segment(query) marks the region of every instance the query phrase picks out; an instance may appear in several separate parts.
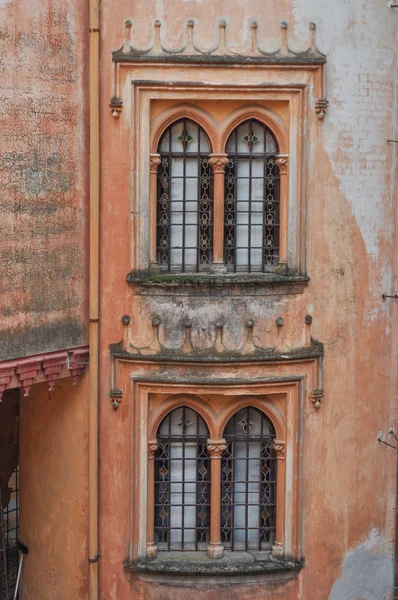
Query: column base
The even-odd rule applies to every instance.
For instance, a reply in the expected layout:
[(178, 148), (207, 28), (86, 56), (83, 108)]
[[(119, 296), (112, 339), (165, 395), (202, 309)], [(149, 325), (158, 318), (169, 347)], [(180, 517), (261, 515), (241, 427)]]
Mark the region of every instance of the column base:
[(227, 269), (224, 263), (213, 263), (210, 268), (210, 272), (213, 274), (218, 275), (218, 274), (222, 275), (227, 273)]
[(224, 555), (224, 548), (221, 542), (217, 544), (215, 544), (209, 543), (208, 547), (207, 548), (207, 556), (212, 559), (218, 559), (223, 557)]
[(147, 544), (147, 558), (151, 560), (157, 558), (157, 554), (158, 554), (157, 548), (154, 542)]
[(160, 273), (160, 269), (157, 263), (155, 262), (151, 262), (149, 266), (149, 274), (152, 275), (156, 275)]
[(284, 551), (283, 546), (281, 543), (275, 542), (272, 547), (271, 553), (273, 558), (278, 559), (282, 559), (284, 555)]

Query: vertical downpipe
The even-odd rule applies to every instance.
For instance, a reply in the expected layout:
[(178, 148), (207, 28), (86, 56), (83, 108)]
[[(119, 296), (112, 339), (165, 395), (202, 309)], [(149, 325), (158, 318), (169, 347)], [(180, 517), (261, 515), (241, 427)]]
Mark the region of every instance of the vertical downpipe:
[(89, 174), (90, 196), (90, 224), (89, 228), (90, 240), (89, 244), (90, 250), (89, 319), (90, 366), (89, 373), (89, 458), (88, 491), (89, 516), (88, 531), (89, 572), (88, 574), (89, 600), (98, 600), (99, 593), (98, 502), (98, 438), (99, 378), (99, 32), (99, 0), (89, 0), (89, 97), (90, 157)]

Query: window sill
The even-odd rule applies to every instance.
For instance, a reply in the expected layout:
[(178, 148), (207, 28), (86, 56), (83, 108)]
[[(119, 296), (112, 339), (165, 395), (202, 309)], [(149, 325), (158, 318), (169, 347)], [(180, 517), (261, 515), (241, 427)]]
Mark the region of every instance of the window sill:
[(126, 277), (127, 283), (133, 286), (136, 294), (141, 295), (218, 295), (220, 291), (224, 292), (232, 291), (236, 294), (253, 295), (270, 295), (301, 294), (311, 278), (306, 275), (289, 275), (273, 273), (249, 274), (230, 273), (213, 275), (208, 273), (198, 274), (138, 274), (131, 272)]
[(126, 562), (124, 569), (140, 579), (163, 582), (177, 583), (183, 585), (195, 584), (224, 583), (244, 583), (267, 581), (277, 581), (288, 580), (296, 578), (300, 569), (304, 566), (304, 560), (299, 561), (289, 560), (276, 560), (270, 557), (268, 552), (226, 552), (222, 559), (209, 559), (205, 552), (175, 552), (171, 553), (161, 552), (156, 559), (145, 562), (138, 561), (134, 563)]

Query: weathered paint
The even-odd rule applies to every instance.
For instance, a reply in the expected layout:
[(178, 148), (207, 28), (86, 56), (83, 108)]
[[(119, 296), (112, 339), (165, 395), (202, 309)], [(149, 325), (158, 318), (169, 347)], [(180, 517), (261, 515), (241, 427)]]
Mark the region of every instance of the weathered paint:
[(372, 530), (368, 539), (346, 554), (342, 568), (342, 574), (333, 585), (328, 600), (349, 600), (359, 597), (363, 600), (386, 599), (392, 594), (393, 564), (393, 559), (386, 543), (376, 530)]
[(86, 306), (87, 258), (85, 250), (85, 225), (87, 214), (87, 149), (88, 131), (85, 126), (86, 70), (86, 52), (87, 6), (78, 2), (49, 2), (16, 1), (2, 2), (0, 6), (0, 183), (2, 194), (0, 206), (1, 271), (0, 300), (0, 360), (82, 345), (86, 342)]
[[(222, 589), (231, 599), (296, 600), (350, 598), (389, 593), (392, 583), (394, 481), (395, 451), (378, 443), (377, 434), (396, 422), (397, 306), (392, 300), (381, 301), (382, 292), (395, 292), (397, 255), (396, 147), (386, 142), (396, 136), (397, 44), (398, 12), (388, 8), (385, 0), (338, 1), (316, 0), (229, 2), (225, 0), (136, 0), (102, 1), (101, 12), (101, 224), (101, 315), (100, 548), (101, 600), (153, 599), (172, 600), (186, 599), (186, 588), (132, 580), (122, 567), (132, 545), (131, 522), (136, 507), (131, 505), (132, 431), (141, 424), (131, 420), (131, 391), (128, 382), (132, 372), (125, 374), (124, 395), (118, 410), (114, 411), (107, 397), (111, 384), (109, 345), (123, 339), (122, 315), (132, 316), (132, 334), (138, 345), (145, 345), (151, 334), (150, 321), (155, 312), (162, 317), (167, 344), (179, 346), (185, 317), (191, 318), (193, 336), (198, 343), (210, 344), (215, 320), (223, 318), (228, 344), (238, 346), (246, 318), (254, 318), (259, 339), (270, 345), (276, 338), (275, 319), (283, 316), (286, 346), (293, 347), (302, 344), (304, 315), (313, 314), (312, 334), (325, 344), (325, 397), (318, 412), (306, 397), (303, 412), (303, 469), (302, 492), (303, 553), (307, 563), (295, 581), (264, 584), (237, 585)], [(251, 19), (257, 19), (259, 44), (270, 51), (280, 46), (279, 20), (288, 20), (290, 47), (301, 50), (307, 47), (309, 20), (317, 23), (317, 44), (327, 56), (327, 96), (331, 106), (322, 124), (311, 114), (307, 141), (308, 171), (307, 187), (306, 270), (311, 279), (302, 294), (270, 296), (214, 294), (211, 298), (183, 295), (137, 296), (125, 281), (136, 248), (131, 248), (132, 218), (133, 143), (130, 105), (131, 81), (125, 80), (120, 92), (125, 106), (118, 120), (112, 118), (108, 105), (114, 91), (111, 52), (124, 44), (124, 20), (131, 17), (137, 45), (148, 46), (154, 18), (163, 19), (162, 38), (167, 47), (180, 47), (185, 20), (195, 18), (195, 32), (202, 48), (211, 48), (216, 37), (218, 19), (226, 18), (228, 42), (235, 48), (243, 47)], [(35, 547), (24, 585), (26, 590), (39, 590), (42, 598), (62, 597), (64, 585), (74, 586), (74, 555), (63, 551), (62, 541), (52, 533), (57, 526), (56, 513), (50, 515), (52, 527), (41, 529), (43, 500), (36, 497), (29, 518), (32, 535), (40, 529), (41, 555)], [(83, 391), (79, 401), (69, 406), (66, 392), (47, 420), (26, 414), (24, 431), (43, 431), (39, 448), (46, 448), (45, 457), (28, 444), (30, 466), (45, 495), (49, 479), (48, 461), (57, 447), (75, 440), (72, 425), (85, 406)], [(51, 482), (62, 499), (61, 488), (86, 461), (84, 450), (69, 457), (63, 448), (68, 473), (51, 471)], [(47, 194), (41, 173), (31, 179), (32, 162), (20, 165), (22, 194)], [(68, 574), (58, 584), (48, 577), (44, 557), (57, 569), (63, 560)], [(219, 598), (220, 590), (211, 582), (195, 590), (195, 597), (204, 600)], [(79, 36), (74, 34), (75, 72), (83, 70), (84, 55), (78, 53)], [(74, 178), (57, 176), (53, 176), (62, 198)], [(63, 520), (73, 524), (73, 508), (63, 504)], [(179, 378), (192, 376), (193, 372), (183, 367), (172, 372)], [(49, 410), (42, 386), (36, 402)], [(75, 586), (73, 598), (87, 598), (84, 584), (79, 591)], [(82, 14), (74, 24), (82, 37), (84, 18)], [(372, 572), (378, 568), (372, 582), (357, 573)], [(162, 377), (171, 373), (168, 365), (158, 367)], [(203, 369), (203, 377), (212, 377), (211, 369)], [(64, 441), (48, 436), (54, 430)], [(373, 528), (379, 533), (377, 539), (369, 533)], [(39, 160), (36, 170), (44, 170)], [(240, 366), (235, 377), (243, 375)], [(32, 563), (38, 555), (44, 560)]]
[[(240, 49), (247, 40), (249, 20), (257, 19), (260, 46), (271, 51), (280, 46), (279, 21), (289, 21), (289, 46), (302, 51), (307, 45), (309, 20), (317, 23), (317, 45), (327, 56), (327, 97), (331, 104), (324, 122), (311, 125), (307, 142), (308, 161), (306, 255), (310, 283), (300, 295), (267, 297), (214, 295), (208, 302), (204, 296), (135, 296), (123, 281), (132, 264), (131, 231), (124, 220), (131, 207), (131, 181), (126, 179), (133, 160), (130, 126), (130, 82), (125, 78), (120, 93), (125, 105), (119, 120), (112, 119), (108, 106), (113, 90), (111, 64), (103, 59), (102, 122), (103, 169), (102, 176), (103, 253), (102, 320), (102, 435), (101, 477), (102, 483), (101, 546), (107, 546), (100, 573), (102, 594), (106, 599), (141, 598), (176, 599), (187, 595), (183, 588), (127, 580), (120, 570), (131, 541), (128, 521), (114, 511), (115, 504), (125, 516), (130, 510), (130, 446), (123, 443), (131, 434), (128, 391), (115, 414), (104, 392), (110, 384), (108, 366), (108, 344), (123, 339), (121, 318), (124, 313), (132, 316), (132, 332), (138, 346), (150, 341), (150, 320), (155, 313), (162, 318), (162, 334), (166, 343), (177, 347), (182, 338), (184, 318), (192, 320), (192, 333), (197, 343), (210, 344), (215, 321), (222, 317), (229, 345), (239, 345), (244, 320), (254, 318), (260, 340), (266, 344), (276, 337), (275, 318), (284, 317), (287, 346), (296, 347), (302, 339), (304, 314), (314, 315), (312, 334), (325, 344), (325, 397), (318, 413), (308, 401), (304, 411), (303, 547), (306, 563), (297, 580), (276, 585), (228, 587), (230, 598), (247, 597), (326, 600), (343, 572), (347, 553), (361, 544), (373, 526), (383, 535), (388, 553), (392, 551), (393, 480), (395, 453), (377, 443), (377, 431), (389, 428), (397, 385), (395, 373), (396, 353), (396, 305), (381, 300), (382, 291), (394, 289), (395, 227), (395, 148), (386, 142), (395, 135), (391, 114), (395, 112), (397, 27), (398, 16), (386, 7), (385, 1), (355, 3), (302, 0), (275, 3), (252, 0), (245, 2), (138, 2), (102, 4), (102, 58), (123, 45), (122, 19), (132, 18), (135, 46), (150, 46), (151, 24), (156, 17), (163, 21), (161, 33), (165, 46), (179, 48), (186, 19), (195, 19), (195, 35), (202, 48), (214, 46), (219, 18), (226, 18), (228, 44)], [(198, 598), (214, 599), (220, 594), (216, 587), (200, 586), (195, 592)], [(367, 592), (367, 583), (358, 577), (349, 589), (359, 597)], [(388, 579), (385, 590), (391, 585), (391, 570), (382, 571)]]

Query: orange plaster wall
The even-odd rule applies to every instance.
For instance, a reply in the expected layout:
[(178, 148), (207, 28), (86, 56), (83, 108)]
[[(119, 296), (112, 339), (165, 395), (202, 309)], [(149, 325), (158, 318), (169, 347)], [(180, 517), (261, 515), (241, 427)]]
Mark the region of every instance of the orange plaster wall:
[[(286, 584), (222, 588), (232, 599), (247, 598), (298, 600), (334, 600), (341, 597), (335, 587), (347, 576), (346, 561), (363, 550), (368, 559), (380, 555), (390, 571), (376, 571), (373, 584), (381, 574), (392, 587), (394, 480), (395, 453), (377, 443), (377, 433), (396, 421), (394, 404), (397, 393), (397, 305), (380, 300), (383, 291), (395, 289), (396, 224), (395, 149), (387, 146), (386, 139), (390, 137), (397, 69), (381, 48), (395, 47), (396, 18), (383, 1), (354, 3), (307, 0), (274, 3), (257, 0), (235, 3), (222, 0), (184, 1), (124, 0), (102, 4), (102, 132), (102, 184), (101, 411), (101, 543), (104, 549), (100, 572), (102, 600), (152, 599), (179, 600), (191, 593), (201, 600), (212, 600), (220, 596), (220, 589), (202, 587), (192, 590), (133, 581), (122, 569), (131, 541), (129, 526), (132, 508), (130, 483), (132, 430), (128, 394), (115, 414), (107, 396), (110, 385), (109, 343), (122, 340), (121, 315), (131, 314), (133, 335), (142, 345), (150, 339), (147, 325), (154, 313), (162, 313), (169, 338), (178, 346), (182, 320), (188, 315), (196, 332), (224, 316), (226, 335), (238, 345), (241, 326), (247, 318), (255, 317), (260, 338), (274, 339), (276, 317), (285, 319), (286, 343), (292, 345), (300, 338), (305, 314), (314, 315), (312, 334), (325, 344), (325, 397), (319, 412), (306, 400), (304, 416), (303, 483), (303, 517), (305, 566), (297, 580)], [(149, 46), (153, 19), (160, 18), (164, 24), (161, 34), (166, 47), (179, 47), (186, 19), (195, 18), (195, 34), (202, 47), (214, 45), (219, 18), (228, 19), (227, 39), (237, 46), (243, 46), (244, 29), (254, 17), (258, 22), (258, 40), (268, 50), (279, 48), (279, 20), (288, 20), (290, 47), (301, 50), (307, 47), (308, 21), (316, 21), (318, 46), (328, 56), (327, 96), (331, 106), (323, 123), (318, 123), (310, 107), (308, 155), (306, 259), (311, 282), (302, 295), (278, 298), (216, 298), (209, 302), (155, 299), (152, 304), (136, 296), (124, 281), (131, 266), (131, 223), (126, 219), (131, 210), (131, 179), (132, 143), (129, 115), (125, 111), (118, 121), (111, 117), (108, 106), (112, 91), (111, 51), (123, 45), (123, 20), (132, 18), (134, 40), (139, 47)], [(347, 583), (347, 598), (374, 596), (363, 587), (366, 577)], [(362, 561), (365, 571), (370, 563)]]
[(21, 600), (85, 600), (87, 596), (87, 574), (88, 570), (87, 539), (87, 392), (88, 375), (81, 377), (78, 386), (73, 386), (71, 378), (58, 380), (54, 389), (49, 396), (48, 387), (45, 383), (32, 386), (29, 398), (21, 397), (20, 412), (20, 540), (29, 547), (29, 553), (24, 560)]

